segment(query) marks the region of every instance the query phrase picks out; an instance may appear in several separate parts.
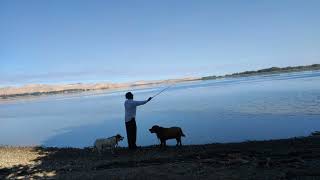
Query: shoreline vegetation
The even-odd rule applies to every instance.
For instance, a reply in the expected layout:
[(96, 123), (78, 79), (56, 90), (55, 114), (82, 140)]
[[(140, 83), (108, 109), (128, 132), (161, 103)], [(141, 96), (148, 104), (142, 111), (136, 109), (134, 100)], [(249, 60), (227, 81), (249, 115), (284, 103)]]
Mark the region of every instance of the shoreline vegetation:
[(89, 91), (100, 90), (111, 90), (131, 88), (137, 88), (160, 85), (163, 84), (170, 84), (184, 82), (202, 80), (210, 80), (226, 78), (248, 77), (252, 76), (265, 75), (287, 73), (294, 72), (309, 71), (320, 70), (320, 64), (312, 64), (314, 65), (287, 67), (281, 68), (277, 67), (273, 67), (265, 69), (254, 71), (248, 71), (237, 73), (229, 74), (221, 76), (210, 76), (189, 78), (173, 79), (166, 80), (146, 81), (140, 81), (129, 83), (90, 83), (86, 84), (82, 83), (71, 84), (59, 85), (37, 84), (32, 84), (19, 87), (6, 87), (0, 88), (0, 99), (11, 99), (26, 97), (33, 97), (45, 95), (68, 94), (72, 94)]
[(311, 71), (320, 70), (320, 64), (314, 64), (312, 65), (300, 66), (296, 66), (290, 67), (292, 66), (284, 67), (285, 68), (274, 67), (263, 69), (258, 70), (254, 71), (246, 71), (238, 73), (229, 74), (222, 76), (210, 76), (202, 77), (201, 80), (207, 80), (223, 78), (227, 78), (246, 77), (262, 75), (278, 74), (285, 73), (296, 72)]
[(307, 137), (297, 137), (286, 139), (255, 141), (249, 141), (234, 143), (218, 143), (198, 145), (185, 145), (180, 148), (172, 146), (162, 149), (157, 146), (152, 146), (142, 147), (135, 151), (131, 151), (123, 147), (118, 148), (113, 155), (107, 151), (100, 155), (91, 148), (66, 148), (44, 147), (18, 147), (0, 146), (0, 179), (106, 179), (192, 179), (266, 179), (270, 180), (287, 179), (316, 179), (320, 178), (320, 133), (316, 132)]

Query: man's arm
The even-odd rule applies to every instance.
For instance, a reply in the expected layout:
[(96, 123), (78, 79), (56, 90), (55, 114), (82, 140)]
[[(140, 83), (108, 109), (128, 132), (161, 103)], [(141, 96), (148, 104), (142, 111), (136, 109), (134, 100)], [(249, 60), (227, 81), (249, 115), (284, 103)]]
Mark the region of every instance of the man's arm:
[(133, 101), (134, 105), (137, 106), (143, 105), (150, 101), (152, 98), (150, 97), (149, 96), (148, 100), (142, 101)]

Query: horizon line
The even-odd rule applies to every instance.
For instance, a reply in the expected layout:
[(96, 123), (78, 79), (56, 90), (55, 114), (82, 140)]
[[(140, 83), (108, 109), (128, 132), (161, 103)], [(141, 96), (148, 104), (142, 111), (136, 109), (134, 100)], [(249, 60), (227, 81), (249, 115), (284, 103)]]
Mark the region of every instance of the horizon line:
[(187, 76), (175, 78), (159, 79), (143, 80), (143, 79), (132, 81), (119, 82), (109, 81), (109, 82), (105, 80), (100, 81), (96, 81), (92, 80), (94, 82), (81, 82), (81, 81), (66, 83), (66, 82), (46, 83), (27, 83), (20, 85), (8, 85), (4, 86), (0, 85), (0, 89), (5, 88), (18, 87), (22, 87), (32, 85), (66, 85), (85, 84), (97, 84), (101, 83), (118, 84), (132, 84), (137, 83), (143, 81), (141, 82), (163, 81), (178, 80), (187, 79), (191, 79), (198, 80), (205, 77), (209, 77), (213, 76), (220, 77), (224, 77), (229, 76), (235, 74), (239, 74), (252, 71), (257, 71), (269, 69), (274, 68), (281, 68), (279, 69), (286, 68), (305, 67), (313, 66), (316, 65), (320, 66), (320, 64), (316, 63), (314, 64), (301, 65), (291, 66), (274, 66), (267, 68), (258, 69), (252, 70), (246, 70), (238, 72), (229, 73), (221, 75), (214, 75), (214, 74), (202, 76)]

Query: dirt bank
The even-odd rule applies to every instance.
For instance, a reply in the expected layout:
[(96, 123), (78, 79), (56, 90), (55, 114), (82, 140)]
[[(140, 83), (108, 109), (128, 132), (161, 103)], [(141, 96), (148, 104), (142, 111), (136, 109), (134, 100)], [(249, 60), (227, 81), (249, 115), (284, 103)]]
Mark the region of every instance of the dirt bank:
[(181, 148), (171, 147), (164, 149), (160, 149), (156, 146), (144, 147), (136, 151), (130, 151), (125, 148), (121, 148), (113, 155), (107, 152), (102, 155), (95, 153), (89, 148), (82, 149), (68, 148), (15, 147), (0, 147), (0, 179), (48, 178), (49, 179), (163, 179), (269, 179), (320, 179), (320, 138), (312, 137), (279, 140), (261, 141), (254, 141), (238, 143), (215, 144), (184, 146)]

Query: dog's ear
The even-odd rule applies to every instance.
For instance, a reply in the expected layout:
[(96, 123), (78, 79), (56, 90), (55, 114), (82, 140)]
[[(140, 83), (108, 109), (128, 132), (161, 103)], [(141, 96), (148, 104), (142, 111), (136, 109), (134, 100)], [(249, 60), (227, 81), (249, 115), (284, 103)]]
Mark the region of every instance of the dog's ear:
[(159, 129), (159, 126), (155, 125), (157, 126), (153, 126), (152, 129), (152, 130), (154, 133), (158, 133)]
[(116, 137), (117, 141), (120, 141), (124, 138), (119, 134), (117, 134)]

